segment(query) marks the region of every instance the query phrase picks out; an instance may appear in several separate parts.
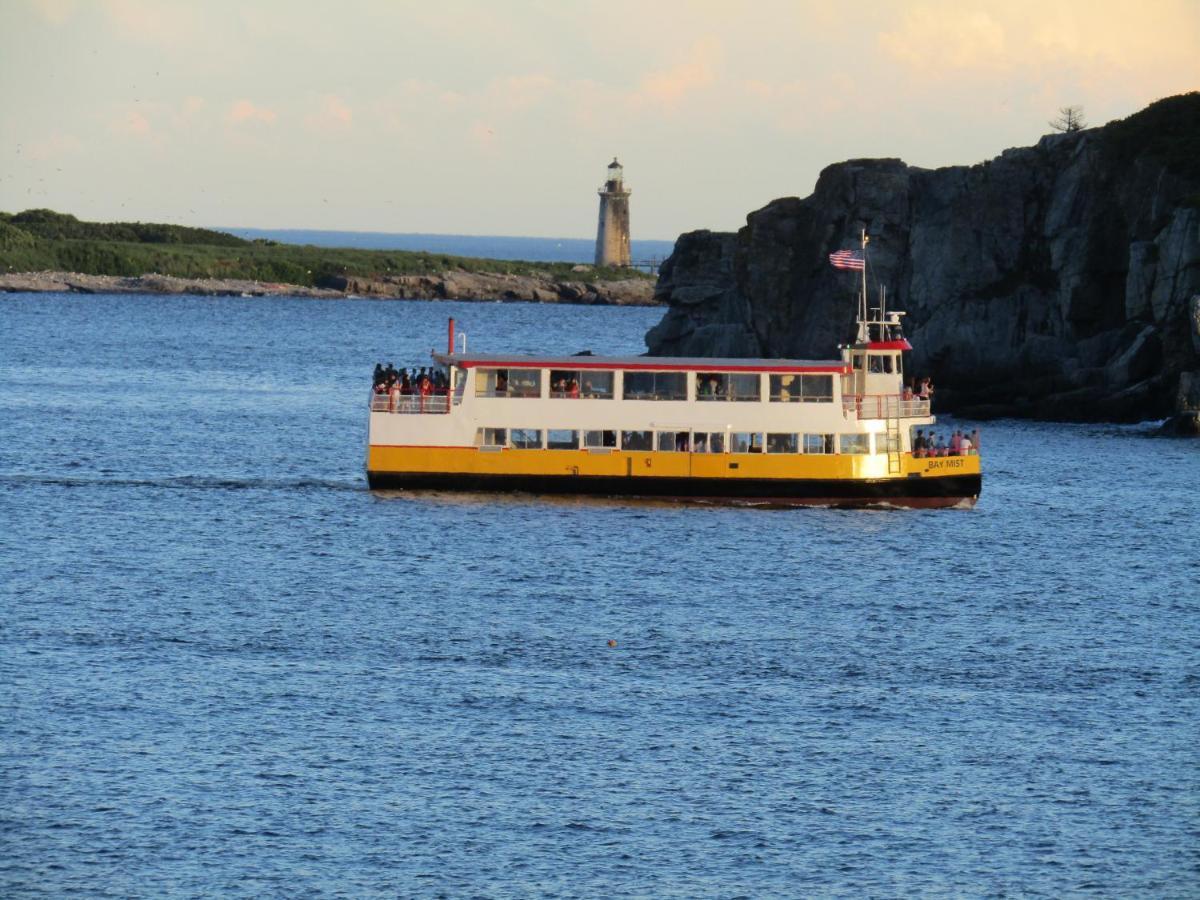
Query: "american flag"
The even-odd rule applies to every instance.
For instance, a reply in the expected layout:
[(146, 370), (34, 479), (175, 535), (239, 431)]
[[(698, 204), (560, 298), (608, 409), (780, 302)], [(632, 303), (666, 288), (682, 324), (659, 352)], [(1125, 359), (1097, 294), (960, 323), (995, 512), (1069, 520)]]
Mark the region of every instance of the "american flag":
[(860, 252), (852, 250), (840, 250), (833, 253), (829, 254), (829, 261), (836, 268), (850, 270), (865, 270), (865, 261)]

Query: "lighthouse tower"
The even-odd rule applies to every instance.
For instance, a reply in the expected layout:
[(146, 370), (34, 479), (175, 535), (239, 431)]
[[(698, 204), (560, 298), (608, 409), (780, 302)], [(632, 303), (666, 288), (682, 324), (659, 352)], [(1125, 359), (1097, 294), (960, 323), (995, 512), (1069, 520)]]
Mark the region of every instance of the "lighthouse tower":
[(630, 244), (629, 201), (630, 191), (623, 183), (623, 168), (615, 156), (607, 168), (607, 176), (603, 187), (598, 191), (600, 199), (595, 261), (596, 266), (629, 266), (631, 262)]

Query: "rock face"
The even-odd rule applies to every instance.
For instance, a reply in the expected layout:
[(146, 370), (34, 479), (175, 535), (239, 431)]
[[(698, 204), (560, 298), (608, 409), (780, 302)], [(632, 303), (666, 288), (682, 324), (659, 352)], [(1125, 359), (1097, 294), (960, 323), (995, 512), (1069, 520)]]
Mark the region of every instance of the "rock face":
[(924, 170), (890, 159), (849, 161), (824, 169), (810, 198), (781, 198), (752, 213), (736, 235), (700, 231), (682, 235), (662, 268), (656, 295), (671, 308), (646, 338), (651, 354), (828, 358), (852, 333), (858, 273), (835, 270), (827, 262), (828, 252), (857, 246), (860, 228), (868, 231), (872, 305), (879, 285), (886, 287), (889, 308), (907, 310), (906, 330), (915, 346), (908, 373), (933, 376), (941, 408), (976, 416), (1014, 415), (1047, 419), (1133, 421), (1187, 414), (1188, 404), (1200, 405), (1200, 295), (1200, 93), (1162, 100), (1133, 117), (1098, 129), (1044, 137), (1035, 147), (1015, 149), (979, 166)]

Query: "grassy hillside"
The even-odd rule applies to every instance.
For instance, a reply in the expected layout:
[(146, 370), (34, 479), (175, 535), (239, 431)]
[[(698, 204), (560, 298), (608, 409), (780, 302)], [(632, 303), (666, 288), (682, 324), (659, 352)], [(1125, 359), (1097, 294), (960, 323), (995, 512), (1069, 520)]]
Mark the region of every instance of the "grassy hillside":
[(91, 223), (49, 210), (30, 210), (15, 214), (0, 212), (0, 270), (13, 272), (54, 270), (103, 275), (134, 276), (152, 272), (188, 278), (240, 278), (320, 287), (330, 276), (347, 275), (365, 277), (393, 274), (438, 274), (448, 270), (525, 275), (536, 273), (563, 280), (611, 280), (644, 276), (625, 269), (597, 269), (584, 273), (573, 273), (571, 264), (493, 260), (394, 250), (337, 249), (287, 244), (263, 240), (249, 241), (229, 234), (197, 228), (151, 223)]

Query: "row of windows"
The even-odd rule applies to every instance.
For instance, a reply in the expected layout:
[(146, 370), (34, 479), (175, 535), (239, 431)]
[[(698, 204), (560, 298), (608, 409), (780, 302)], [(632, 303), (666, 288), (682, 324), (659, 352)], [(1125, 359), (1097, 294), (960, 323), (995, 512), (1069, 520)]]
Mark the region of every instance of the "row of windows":
[[(689, 372), (624, 371), (621, 397), (626, 400), (682, 401), (687, 399)], [(498, 369), (478, 368), (475, 373), (477, 396), (535, 398), (541, 396), (543, 369)], [(614, 372), (582, 370), (549, 370), (549, 397), (557, 399), (612, 399), (615, 395)], [(703, 401), (761, 401), (762, 382), (758, 374), (732, 373), (695, 373), (696, 399)], [(771, 374), (769, 378), (769, 399), (774, 402), (833, 402), (833, 376), (818, 374)]]
[[(476, 446), (491, 448), (570, 450), (587, 449), (621, 449), (629, 451), (661, 451), (707, 453), (743, 453), (870, 454), (869, 435), (863, 434), (741, 433), (637, 430), (633, 431), (550, 429), (512, 429), (482, 428), (477, 431)], [(877, 436), (877, 452), (899, 449), (891, 438), (881, 434)]]
[[(867, 369), (870, 374), (893, 374), (893, 358), (895, 358), (895, 372), (901, 373), (899, 356), (893, 357), (893, 354), (867, 354)], [(864, 354), (858, 353), (853, 355), (852, 362), (853, 369), (862, 370)]]

